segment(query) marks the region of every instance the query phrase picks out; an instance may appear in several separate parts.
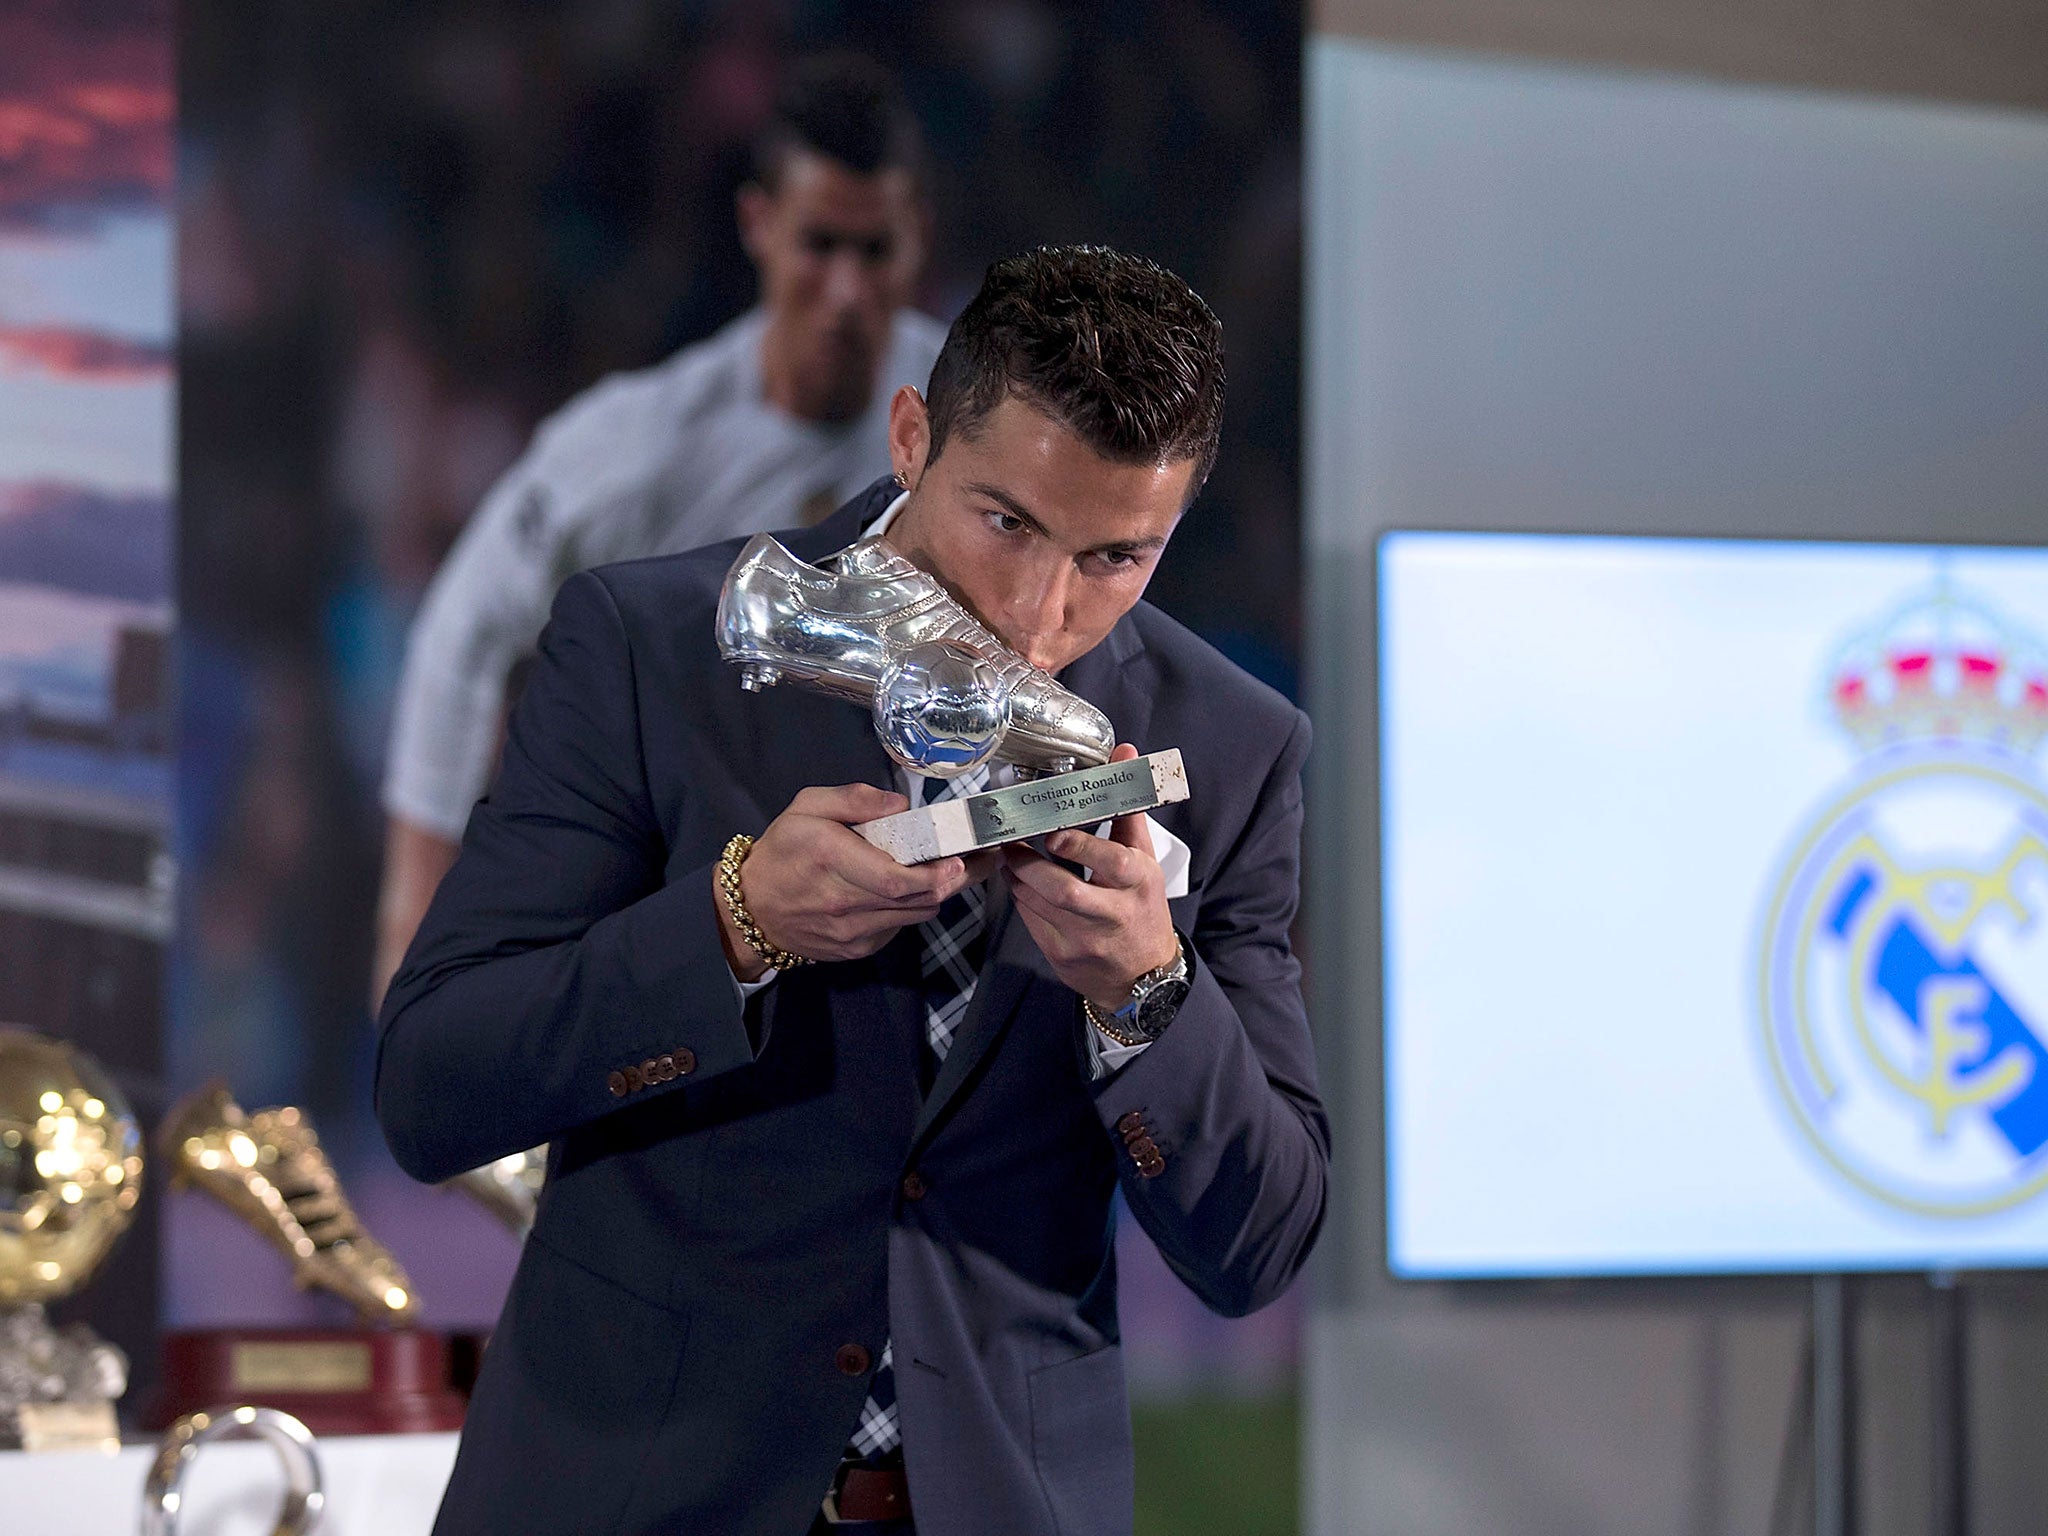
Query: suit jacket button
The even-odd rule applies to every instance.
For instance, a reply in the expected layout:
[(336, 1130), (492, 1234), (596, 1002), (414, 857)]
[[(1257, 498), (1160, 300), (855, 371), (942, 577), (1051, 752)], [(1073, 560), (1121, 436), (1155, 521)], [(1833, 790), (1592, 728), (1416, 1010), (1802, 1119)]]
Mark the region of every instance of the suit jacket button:
[(680, 1047), (673, 1050), (672, 1057), (678, 1075), (686, 1075), (696, 1070), (697, 1060), (693, 1051), (686, 1047)]
[(928, 1191), (927, 1183), (918, 1172), (912, 1171), (903, 1178), (901, 1188), (904, 1198), (911, 1201), (923, 1200)]
[(659, 1075), (659, 1080), (664, 1082), (673, 1080), (678, 1074), (676, 1064), (672, 1054), (664, 1054), (656, 1059), (656, 1068)]
[(1147, 1179), (1154, 1178), (1165, 1171), (1166, 1164), (1163, 1157), (1155, 1153), (1151, 1159), (1137, 1165), (1140, 1175)]
[(1134, 1132), (1142, 1129), (1142, 1110), (1132, 1110), (1123, 1115), (1116, 1123), (1117, 1129), (1128, 1137)]
[(623, 1098), (630, 1092), (630, 1087), (626, 1078), (622, 1072), (614, 1070), (608, 1075), (607, 1084), (609, 1090), (613, 1096)]
[(839, 1347), (834, 1356), (835, 1367), (844, 1375), (854, 1377), (866, 1374), (871, 1364), (870, 1352), (863, 1346), (857, 1343), (849, 1343)]
[(623, 1069), (622, 1074), (624, 1080), (629, 1091), (637, 1091), (645, 1086), (645, 1080), (639, 1067), (630, 1065)]
[(1140, 1164), (1159, 1158), (1160, 1154), (1159, 1148), (1149, 1135), (1143, 1135), (1131, 1143), (1128, 1149), (1134, 1160)]

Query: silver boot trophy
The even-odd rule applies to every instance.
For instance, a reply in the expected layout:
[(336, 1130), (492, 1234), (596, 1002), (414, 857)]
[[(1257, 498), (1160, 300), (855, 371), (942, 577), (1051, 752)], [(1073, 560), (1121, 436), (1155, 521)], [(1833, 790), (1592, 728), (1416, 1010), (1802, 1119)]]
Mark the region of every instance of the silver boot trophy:
[(948, 779), (982, 765), (1009, 765), (1027, 782), (878, 819), (855, 829), (906, 864), (1033, 836), (1187, 798), (1187, 784), (1177, 750), (1110, 764), (1115, 734), (1106, 715), (1005, 646), (961, 607), (937, 580), (878, 536), (854, 543), (822, 566), (802, 562), (769, 534), (750, 540), (725, 578), (715, 631), (722, 657), (741, 668), (741, 687), (756, 693), (786, 680), (869, 708), (880, 743), (895, 762), (914, 773)]
[(1008, 763), (1029, 771), (1057, 773), (1105, 763), (1116, 741), (1108, 717), (1006, 647), (962, 609), (937, 581), (879, 537), (857, 542), (835, 558), (836, 569), (804, 564), (768, 534), (750, 540), (726, 579), (718, 610), (718, 639), (724, 658), (741, 666), (742, 687), (756, 691), (788, 679), (872, 709), (882, 745), (899, 764), (924, 776), (949, 778), (985, 763)]

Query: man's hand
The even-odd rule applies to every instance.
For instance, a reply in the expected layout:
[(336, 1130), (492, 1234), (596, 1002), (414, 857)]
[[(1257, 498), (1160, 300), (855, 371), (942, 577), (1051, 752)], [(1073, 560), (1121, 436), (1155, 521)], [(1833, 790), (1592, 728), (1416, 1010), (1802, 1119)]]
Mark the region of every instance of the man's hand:
[[(904, 796), (860, 783), (802, 790), (754, 843), (741, 868), (741, 895), (751, 917), (771, 944), (814, 961), (857, 959), (879, 951), (901, 927), (931, 919), (947, 898), (994, 871), (992, 857), (950, 858), (905, 867), (851, 830), (852, 824), (903, 811), (910, 805)], [(756, 981), (768, 968), (737, 931), (714, 876), (713, 898), (719, 913), (728, 958), (741, 981)]]
[[(1092, 878), (1086, 881), (1019, 843), (1002, 849), (1017, 909), (1059, 980), (1109, 1013), (1128, 1003), (1132, 984), (1144, 973), (1172, 962), (1179, 948), (1166, 900), (1164, 876), (1153, 850), (1143, 813), (1116, 817), (1106, 840), (1074, 828), (1048, 835), (1045, 845), (1050, 854), (1088, 869)], [(1127, 743), (1116, 748), (1110, 761), (1129, 761), (1140, 754)]]

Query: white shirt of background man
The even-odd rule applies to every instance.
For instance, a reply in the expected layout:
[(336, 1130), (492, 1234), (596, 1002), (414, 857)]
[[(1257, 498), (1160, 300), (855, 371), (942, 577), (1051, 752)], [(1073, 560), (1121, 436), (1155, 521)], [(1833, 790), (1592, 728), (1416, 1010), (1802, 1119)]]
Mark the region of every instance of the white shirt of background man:
[(394, 715), (382, 801), (389, 814), (455, 842), (488, 781), (498, 747), (508, 679), (516, 663), (534, 651), (557, 588), (576, 571), (614, 561), (678, 552), (739, 535), (819, 520), (888, 471), (888, 401), (902, 383), (924, 388), (946, 330), (915, 311), (900, 311), (869, 408), (852, 422), (830, 425), (801, 420), (767, 402), (759, 367), (765, 313), (756, 309), (655, 367), (607, 378), (575, 398), (542, 425), (529, 448), (488, 493), (436, 575), (411, 630)]

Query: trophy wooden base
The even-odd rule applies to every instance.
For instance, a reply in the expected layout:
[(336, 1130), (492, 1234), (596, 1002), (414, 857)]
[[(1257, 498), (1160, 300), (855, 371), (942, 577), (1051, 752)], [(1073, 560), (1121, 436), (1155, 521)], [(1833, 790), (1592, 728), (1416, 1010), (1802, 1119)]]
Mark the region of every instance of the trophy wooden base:
[(1168, 749), (1132, 759), (1024, 781), (1007, 787), (917, 808), (855, 825), (854, 831), (907, 866), (1078, 826), (1088, 826), (1190, 797), (1180, 751)]
[(164, 1338), (162, 1386), (145, 1419), (148, 1428), (160, 1429), (187, 1412), (232, 1404), (276, 1407), (300, 1419), (316, 1434), (416, 1433), (459, 1429), (464, 1418), (465, 1398), (451, 1386), (451, 1354), (445, 1336), (417, 1330), (382, 1332), (312, 1329), (175, 1330)]

